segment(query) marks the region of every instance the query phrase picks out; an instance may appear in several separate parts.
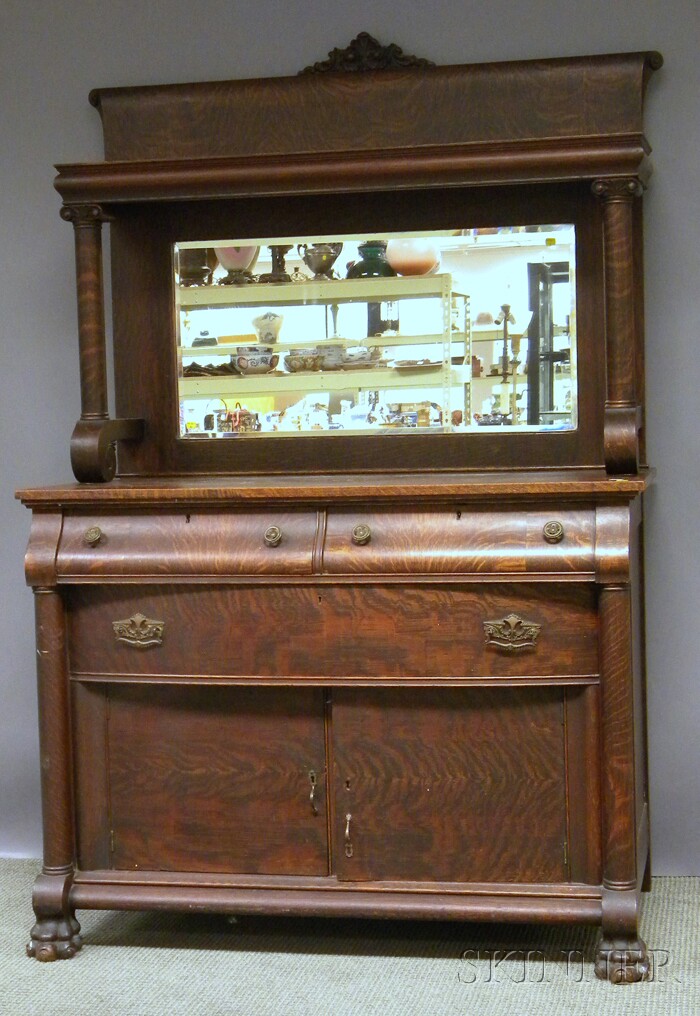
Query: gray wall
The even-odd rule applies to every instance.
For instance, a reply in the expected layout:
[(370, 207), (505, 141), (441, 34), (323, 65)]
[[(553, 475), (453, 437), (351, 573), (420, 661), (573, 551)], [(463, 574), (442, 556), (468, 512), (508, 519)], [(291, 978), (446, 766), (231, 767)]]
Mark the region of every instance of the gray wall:
[(0, 204), (1, 492), (3, 604), (0, 619), (0, 854), (39, 855), (41, 842), (31, 594), (23, 586), (22, 561), (30, 514), (12, 499), (15, 487), (69, 480), (68, 438), (79, 410), (72, 229), (58, 219), (59, 200), (52, 188), (52, 163), (101, 159), (100, 119), (86, 100), (91, 87), (290, 74), (365, 30), (442, 64), (652, 49), (662, 50), (667, 64), (653, 79), (647, 105), (647, 133), (654, 148), (655, 173), (646, 199), (647, 315), (649, 452), (658, 482), (648, 498), (648, 642), (653, 844), (656, 873), (700, 873), (700, 740), (695, 737), (700, 714), (695, 685), (695, 619), (700, 598), (697, 548), (700, 544), (698, 408), (700, 404), (700, 275), (697, 207), (700, 190), (699, 11), (697, 0), (588, 0), (584, 3), (506, 0), (475, 4), (449, 0), (397, 5), (396, 0), (304, 1), (177, 0), (150, 4), (127, 0), (67, 0), (63, 2), (4, 0), (0, 12)]

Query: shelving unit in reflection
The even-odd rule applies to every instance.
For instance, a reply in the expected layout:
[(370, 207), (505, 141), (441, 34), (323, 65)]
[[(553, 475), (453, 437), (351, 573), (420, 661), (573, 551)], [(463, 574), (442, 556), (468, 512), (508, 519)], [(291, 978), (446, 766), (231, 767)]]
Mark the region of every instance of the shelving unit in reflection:
[[(229, 276), (216, 260), (201, 284), (183, 284), (180, 258), (212, 263), (212, 251), (231, 246), (230, 241), (177, 244), (174, 252), (180, 437), (190, 439), (338, 432), (348, 433), (479, 432), (505, 426), (537, 430), (575, 427), (575, 372), (571, 370), (574, 227), (558, 227), (552, 233), (532, 233), (516, 227), (492, 235), (473, 230), (431, 235), (440, 246), (439, 270), (435, 274), (352, 278), (310, 277), (301, 251), (332, 246), (330, 242), (275, 239), (242, 241), (232, 249), (259, 251), (255, 267), (258, 275), (236, 276), (239, 284), (225, 284)], [(492, 322), (487, 327), (472, 323), (507, 296), (517, 305), (520, 318), (506, 338)], [(533, 278), (556, 271), (569, 283), (554, 309), (550, 277), (545, 314)], [(258, 281), (271, 278), (278, 249), (286, 249), (287, 282)], [(535, 316), (537, 320), (537, 385), (529, 378)], [(333, 244), (351, 258), (361, 243), (345, 236)]]

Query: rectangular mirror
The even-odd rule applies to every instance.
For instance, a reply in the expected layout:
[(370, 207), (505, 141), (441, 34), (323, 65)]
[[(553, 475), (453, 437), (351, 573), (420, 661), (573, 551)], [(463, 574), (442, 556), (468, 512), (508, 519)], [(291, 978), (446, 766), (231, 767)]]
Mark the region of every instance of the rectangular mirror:
[(487, 433), (511, 428), (539, 432), (573, 430), (577, 425), (575, 228), (569, 223), (372, 236), (274, 237), (175, 243), (173, 251), (180, 437), (185, 441), (332, 434)]

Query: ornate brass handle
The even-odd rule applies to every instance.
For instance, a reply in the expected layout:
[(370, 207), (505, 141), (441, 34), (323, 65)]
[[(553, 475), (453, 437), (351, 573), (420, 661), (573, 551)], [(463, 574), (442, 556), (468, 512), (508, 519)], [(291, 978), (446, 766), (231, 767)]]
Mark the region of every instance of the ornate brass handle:
[(367, 524), (361, 523), (355, 526), (352, 531), (352, 541), (357, 545), (365, 545), (371, 540), (371, 529)]
[(136, 613), (127, 619), (112, 622), (114, 632), (116, 639), (136, 648), (146, 648), (162, 644), (165, 622), (146, 618), (142, 613)]
[(559, 520), (553, 520), (546, 523), (543, 528), (543, 535), (546, 542), (553, 544), (559, 543), (563, 539), (564, 533), (564, 526)]
[(353, 856), (353, 848), (351, 838), (350, 828), (352, 817), (351, 813), (346, 813), (346, 822), (344, 838), (345, 844), (345, 855), (349, 858)]
[(90, 546), (96, 546), (100, 541), (102, 539), (103, 533), (99, 526), (92, 526), (87, 529), (84, 534), (84, 542)]
[(542, 625), (526, 621), (514, 614), (509, 614), (503, 620), (483, 621), (486, 644), (493, 645), (512, 651), (520, 648), (535, 647)]
[(317, 783), (317, 778), (314, 769), (309, 771), (310, 794), (309, 798), (312, 812), (314, 815), (318, 815), (318, 809), (315, 798)]
[(265, 531), (263, 539), (266, 545), (273, 548), (279, 545), (282, 539), (282, 530), (277, 526), (271, 526)]

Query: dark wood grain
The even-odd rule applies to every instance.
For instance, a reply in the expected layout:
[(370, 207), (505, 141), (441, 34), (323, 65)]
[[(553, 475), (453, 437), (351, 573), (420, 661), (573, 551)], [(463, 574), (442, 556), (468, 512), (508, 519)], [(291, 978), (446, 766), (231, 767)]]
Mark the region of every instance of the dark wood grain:
[[(370, 573), (389, 574), (399, 572), (449, 573), (462, 572), (592, 572), (594, 565), (595, 524), (592, 512), (552, 511), (490, 512), (458, 511), (412, 512), (408, 510), (391, 512), (337, 511), (329, 513), (324, 547), (323, 570), (329, 573)], [(553, 518), (564, 526), (564, 536), (559, 544), (548, 543), (543, 535), (544, 525)], [(366, 545), (357, 547), (352, 538), (353, 529), (358, 523), (370, 527), (371, 537)]]
[[(418, 690), (401, 700), (392, 691), (338, 689), (334, 694), (335, 816), (335, 858), (339, 877), (352, 880), (421, 878), (463, 881), (562, 881), (566, 878), (565, 863), (566, 821), (563, 704), (560, 690), (530, 690), (526, 692)], [(344, 850), (346, 817), (349, 813), (353, 855), (347, 858)]]
[(76, 865), (81, 870), (108, 869), (111, 865), (108, 746), (108, 701), (103, 685), (91, 686), (74, 683), (72, 689), (72, 707), (71, 720), (73, 727), (80, 735), (74, 739), (74, 766), (76, 845)]
[[(328, 869), (325, 808), (325, 763), (323, 697), (319, 690), (301, 689), (271, 692), (265, 689), (169, 688), (118, 687), (110, 689), (108, 733), (110, 811), (113, 831), (112, 865), (117, 868), (162, 868), (170, 870), (326, 874)], [(316, 815), (310, 804), (310, 770), (317, 774)]]
[[(98, 91), (92, 97), (104, 120), (107, 163), (61, 166), (56, 184), (76, 231), (82, 412), (71, 443), (75, 476), (90, 483), (19, 492), (36, 514), (25, 569), (36, 596), (45, 867), (35, 886), (31, 955), (46, 960), (72, 956), (81, 946), (74, 906), (595, 923), (603, 928), (595, 972), (614, 981), (638, 980), (649, 965), (638, 928), (639, 890), (649, 853), (638, 495), (648, 486), (643, 429), (642, 187), (650, 176), (642, 119), (644, 90), (659, 54), (640, 53), (561, 60)], [(196, 442), (178, 439), (172, 253), (176, 242), (268, 236), (362, 235), (571, 222), (576, 232), (577, 427), (548, 433), (314, 435)], [(117, 420), (107, 412), (100, 221), (110, 217)], [(486, 643), (484, 626), (513, 614), (540, 628), (535, 644), (510, 650)], [(114, 624), (141, 614), (156, 623), (148, 648), (126, 644)], [(561, 543), (543, 539), (547, 521), (563, 523)], [(358, 521), (371, 527), (368, 544), (351, 540)], [(264, 544), (270, 525), (283, 531), (278, 547)], [(97, 526), (100, 538), (86, 543), (85, 530)]]
[[(312, 512), (291, 512), (268, 510), (253, 514), (170, 511), (157, 514), (108, 514), (70, 515), (65, 522), (57, 558), (57, 568), (62, 575), (72, 577), (120, 576), (133, 578), (147, 576), (165, 577), (192, 576), (251, 574), (311, 574), (312, 556), (317, 527), (317, 515)], [(282, 530), (281, 542), (274, 548), (265, 544), (265, 531), (274, 526)], [(87, 545), (85, 532), (97, 525), (103, 534), (96, 546)]]
[[(366, 195), (361, 202), (349, 194), (279, 198), (130, 204), (121, 209), (112, 224), (113, 302), (117, 412), (121, 418), (144, 417), (146, 429), (142, 442), (120, 445), (119, 473), (139, 475), (232, 473), (236, 474), (355, 473), (434, 470), (445, 471), (550, 467), (604, 464), (602, 405), (605, 399), (605, 314), (601, 208), (588, 183), (510, 188), (434, 187)], [(172, 244), (184, 240), (210, 240), (214, 236), (268, 236), (271, 220), (281, 235), (319, 235), (333, 231), (363, 235), (370, 222), (373, 230), (429, 230), (502, 225), (506, 222), (572, 222), (577, 230), (577, 330), (579, 347), (588, 350), (578, 381), (578, 428), (568, 431), (492, 434), (368, 433), (360, 437), (339, 432), (264, 438), (242, 435), (227, 441), (197, 441), (178, 438), (172, 279)]]
[[(598, 666), (596, 590), (592, 583), (584, 585), (486, 585), (481, 587), (439, 586), (364, 586), (184, 587), (73, 587), (70, 592), (70, 661), (75, 674), (222, 675), (269, 677), (281, 681), (296, 676), (315, 678), (411, 678), (422, 680), (453, 676), (596, 675)], [(503, 618), (512, 612), (543, 627), (536, 645), (512, 652), (485, 643), (483, 622)], [(115, 639), (112, 623), (138, 613), (165, 622), (162, 646), (138, 650)]]
[[(90, 95), (103, 120), (106, 159), (131, 160), (159, 158), (188, 159), (239, 154), (288, 156), (296, 152), (334, 151), (345, 146), (358, 150), (405, 145), (418, 146), (546, 138), (641, 135), (641, 95), (648, 75), (662, 63), (659, 54), (648, 52), (561, 59), (436, 67), (354, 75), (341, 74), (94, 90)], [(270, 122), (277, 124), (273, 136), (267, 127)]]
[(565, 502), (626, 503), (648, 488), (654, 475), (648, 469), (636, 476), (611, 477), (602, 469), (559, 468), (550, 470), (504, 470), (484, 472), (388, 472), (358, 476), (318, 474), (314, 475), (190, 476), (148, 476), (117, 478), (107, 486), (78, 484), (19, 489), (15, 495), (30, 508), (39, 509), (82, 506), (84, 512), (129, 506), (149, 507), (171, 511), (174, 504), (184, 508), (199, 506), (209, 508), (271, 502), (366, 505), (371, 503), (432, 506), (450, 504), (457, 510), (466, 505), (533, 507), (547, 503), (561, 510)]
[(631, 632), (631, 610), (629, 588), (613, 586), (602, 589), (600, 601), (601, 634), (602, 751), (603, 763), (602, 800), (603, 807), (604, 883), (611, 890), (636, 890), (638, 880), (636, 850), (635, 764), (634, 697), (630, 638)]
[(69, 205), (62, 210), (62, 217), (74, 225), (80, 359), (81, 394), (81, 415), (83, 419), (104, 419), (108, 416), (103, 272), (102, 259), (101, 229), (105, 216), (103, 209), (97, 204)]

